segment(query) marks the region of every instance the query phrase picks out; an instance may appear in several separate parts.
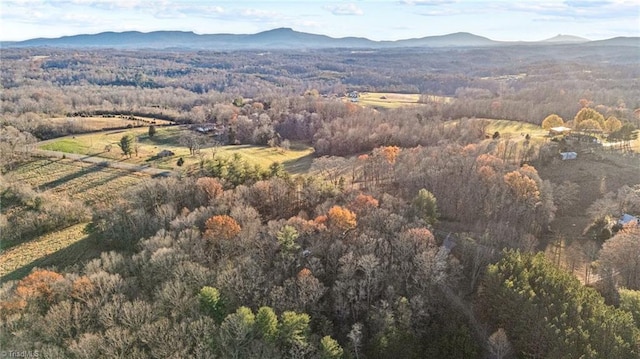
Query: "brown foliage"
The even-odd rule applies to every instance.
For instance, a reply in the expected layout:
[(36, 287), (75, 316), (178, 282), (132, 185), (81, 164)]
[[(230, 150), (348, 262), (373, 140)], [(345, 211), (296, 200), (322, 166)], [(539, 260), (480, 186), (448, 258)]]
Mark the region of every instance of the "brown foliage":
[(0, 302), (0, 315), (4, 316), (5, 315), (15, 313), (20, 311), (26, 307), (27, 303), (25, 300), (21, 299), (11, 299), (13, 300), (4, 301)]
[(18, 283), (16, 290), (17, 296), (25, 300), (36, 299), (43, 299), (48, 302), (52, 302), (54, 293), (53, 286), (57, 282), (63, 280), (63, 276), (55, 272), (46, 270), (38, 270), (33, 272)]
[(378, 200), (371, 196), (363, 194), (359, 194), (350, 204), (350, 207), (356, 211), (363, 211), (369, 209), (378, 208), (379, 204)]
[(307, 268), (303, 268), (302, 271), (301, 269), (297, 275), (298, 279), (302, 279), (311, 276), (312, 274), (311, 270)]
[(217, 198), (221, 195), (223, 191), (223, 187), (217, 179), (209, 177), (202, 177), (197, 180), (196, 185), (199, 191), (200, 192), (207, 197), (207, 200), (210, 201)]
[(620, 285), (632, 289), (636, 290), (640, 289), (640, 227), (636, 226), (628, 226), (619, 231), (615, 236), (605, 242), (600, 253), (599, 260), (603, 267), (612, 273), (617, 273), (621, 280)]
[(532, 179), (519, 171), (513, 171), (504, 175), (504, 182), (508, 185), (510, 189), (517, 199), (524, 202), (529, 201), (537, 202), (540, 198), (540, 192), (537, 183)]
[(77, 279), (72, 283), (72, 287), (71, 296), (74, 298), (81, 300), (87, 300), (94, 290), (94, 286), (91, 280), (86, 276), (82, 276)]
[(318, 226), (326, 225), (328, 220), (328, 217), (325, 215), (318, 215), (314, 220), (315, 224)]
[(411, 238), (412, 238), (418, 242), (424, 243), (430, 246), (436, 247), (435, 239), (432, 233), (429, 229), (425, 228), (413, 228), (406, 231), (406, 235)]
[(210, 240), (215, 239), (220, 239), (229, 240), (233, 238), (239, 234), (241, 230), (240, 225), (231, 217), (227, 215), (217, 215), (208, 219), (205, 224), (205, 238)]
[(340, 206), (333, 206), (329, 211), (327, 216), (329, 221), (330, 225), (343, 231), (355, 228), (356, 224), (356, 215), (348, 209), (344, 208)]

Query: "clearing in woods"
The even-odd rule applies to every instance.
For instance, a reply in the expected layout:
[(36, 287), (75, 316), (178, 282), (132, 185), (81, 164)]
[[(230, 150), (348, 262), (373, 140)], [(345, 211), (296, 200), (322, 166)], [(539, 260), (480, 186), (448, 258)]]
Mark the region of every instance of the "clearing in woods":
[[(68, 158), (56, 159), (47, 159), (39, 158), (24, 164), (4, 176), (7, 181), (25, 183), (40, 191), (50, 191), (81, 200), (90, 205), (108, 203), (118, 199), (125, 190), (146, 179), (150, 178), (150, 174), (112, 167), (98, 163), (89, 163)], [(41, 148), (56, 151), (105, 157), (107, 160), (143, 165), (153, 162), (156, 167), (178, 168), (175, 164), (178, 158), (183, 156), (187, 164), (197, 165), (200, 156), (190, 156), (188, 149), (179, 144), (180, 135), (187, 130), (175, 127), (158, 128), (156, 136), (150, 140), (147, 128), (136, 128), (129, 130), (120, 130), (66, 137), (41, 143)], [(94, 258), (104, 249), (96, 235), (85, 232), (88, 223), (82, 223), (60, 230), (52, 232), (12, 247), (0, 253), (0, 281), (24, 278), (34, 267), (45, 267), (55, 265), (62, 268)], [(202, 156), (211, 158), (215, 152), (216, 158), (224, 157), (229, 158), (238, 153), (250, 164), (256, 164), (265, 169), (276, 161), (284, 164), (286, 170), (292, 173), (303, 173), (308, 171), (313, 157), (313, 148), (293, 143), (289, 150), (249, 145), (210, 147), (201, 149)], [(138, 156), (126, 160), (115, 143), (125, 134), (130, 132), (138, 136), (140, 146)], [(153, 159), (158, 152), (165, 149), (174, 151), (177, 155), (161, 159)], [(111, 152), (105, 152), (104, 147), (109, 144), (114, 146)]]
[(425, 104), (420, 102), (420, 98), (424, 96), (426, 101), (433, 103), (447, 103), (453, 100), (451, 97), (432, 95), (410, 94), (374, 92), (364, 92), (359, 94), (357, 103), (363, 106), (378, 108), (398, 108), (404, 106), (419, 106)]
[(132, 171), (67, 159), (38, 159), (22, 165), (5, 176), (9, 182), (20, 182), (25, 183), (40, 191), (48, 190), (66, 195), (73, 199), (79, 199), (90, 205), (96, 203), (102, 203), (109, 202), (117, 198), (123, 191), (145, 179), (150, 178), (147, 174)]
[(538, 137), (538, 138), (547, 136), (548, 132), (537, 125), (519, 121), (491, 119), (481, 119), (489, 122), (489, 123), (486, 129), (486, 134), (492, 134), (496, 132), (500, 133), (501, 137), (510, 136), (510, 137), (517, 136), (525, 136), (528, 134), (533, 138)]
[(34, 267), (45, 268), (54, 265), (60, 269), (77, 264), (100, 255), (103, 249), (99, 240), (96, 236), (86, 232), (87, 223), (81, 223), (67, 228), (40, 236), (30, 241), (19, 244), (0, 253), (0, 282), (19, 279), (30, 273)]
[[(151, 177), (143, 173), (65, 159), (36, 159), (19, 167), (5, 176), (6, 181), (25, 183), (40, 191), (51, 191), (70, 198), (81, 200), (90, 205), (108, 203), (118, 199), (123, 192), (132, 186)], [(4, 281), (21, 278), (27, 274), (35, 267), (45, 267), (55, 265), (61, 268), (97, 257), (104, 248), (97, 236), (86, 231), (87, 223), (81, 223), (40, 236), (32, 240), (15, 245), (0, 253), (0, 280)]]
[[(313, 156), (313, 148), (302, 144), (293, 143), (288, 150), (263, 146), (245, 145), (214, 146), (211, 138), (197, 134), (183, 126), (159, 128), (153, 138), (148, 137), (148, 128), (137, 128), (126, 130), (117, 130), (83, 135), (71, 136), (43, 142), (38, 148), (46, 150), (87, 155), (101, 157), (111, 160), (140, 165), (148, 165), (161, 169), (176, 170), (180, 168), (177, 164), (177, 160), (182, 157), (185, 161), (183, 167), (195, 166), (203, 159), (211, 159), (213, 155), (230, 158), (235, 154), (240, 154), (250, 165), (258, 165), (265, 169), (275, 162), (281, 162), (288, 171), (294, 174), (306, 172)], [(129, 132), (137, 138), (137, 152), (130, 158), (126, 158), (118, 146), (120, 139)], [(183, 135), (198, 135), (203, 142), (198, 155), (190, 155), (189, 149), (180, 143)], [(162, 158), (156, 155), (163, 150), (171, 151), (175, 155)]]
[(591, 222), (591, 217), (587, 213), (589, 206), (609, 192), (616, 192), (620, 187), (640, 185), (640, 153), (629, 153), (609, 152), (600, 150), (592, 153), (578, 153), (577, 159), (563, 161), (558, 159), (547, 165), (537, 167), (538, 173), (543, 180), (547, 180), (556, 186), (566, 181), (579, 185), (575, 201), (571, 207), (563, 211), (557, 211), (555, 218), (551, 225), (551, 232), (546, 239), (547, 246), (545, 252), (550, 259), (559, 265), (572, 272), (584, 283), (591, 283), (599, 278), (591, 273), (591, 263), (596, 259), (595, 254), (601, 245), (600, 241), (586, 237), (583, 232)]
[(92, 116), (82, 117), (78, 116), (72, 117), (64, 117), (48, 118), (47, 121), (48, 124), (60, 127), (66, 127), (74, 133), (80, 133), (131, 127), (142, 127), (151, 125), (162, 126), (172, 125), (174, 122), (146, 117), (122, 115), (106, 115), (104, 116)]

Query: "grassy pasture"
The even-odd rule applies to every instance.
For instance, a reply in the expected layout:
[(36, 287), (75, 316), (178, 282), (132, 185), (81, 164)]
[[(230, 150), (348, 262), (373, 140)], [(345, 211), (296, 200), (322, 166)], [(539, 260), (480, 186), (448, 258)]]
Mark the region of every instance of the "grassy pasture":
[(537, 137), (545, 137), (549, 132), (536, 125), (519, 121), (490, 119), (486, 119), (490, 122), (486, 130), (487, 134), (492, 134), (496, 132), (499, 132), (501, 136), (519, 136), (529, 134), (532, 138)]
[(171, 124), (171, 121), (162, 120), (151, 118), (135, 116), (136, 120), (131, 120), (129, 116), (118, 115), (113, 117), (94, 116), (86, 117), (61, 117), (46, 119), (50, 124), (58, 126), (67, 126), (77, 132), (90, 132), (110, 129), (123, 128), (129, 126), (133, 127), (138, 126), (147, 126), (154, 122), (158, 126), (162, 126)]
[(306, 146), (292, 146), (291, 150), (284, 151), (280, 149), (261, 146), (245, 145), (239, 145), (235, 146), (225, 146), (221, 147), (216, 150), (216, 157), (221, 156), (221, 157), (230, 158), (236, 153), (242, 156), (248, 163), (259, 166), (265, 169), (269, 167), (272, 163), (277, 162), (282, 163), (287, 171), (294, 174), (305, 173), (309, 168), (313, 158), (313, 149)]
[(43, 268), (54, 265), (60, 268), (67, 267), (88, 259), (99, 256), (102, 249), (99, 242), (95, 236), (85, 233), (86, 223), (82, 223), (54, 232), (43, 235), (31, 241), (20, 244), (0, 253), (0, 281), (19, 279), (25, 276), (35, 267)]
[[(183, 168), (198, 165), (201, 157), (205, 159), (215, 156), (230, 157), (237, 153), (247, 160), (252, 165), (258, 164), (265, 169), (274, 162), (280, 162), (293, 173), (301, 173), (308, 169), (305, 163), (310, 163), (313, 151), (311, 147), (299, 144), (293, 144), (289, 150), (285, 151), (280, 149), (261, 146), (245, 145), (223, 146), (213, 147), (213, 142), (203, 145), (200, 151), (200, 155), (191, 156), (188, 149), (179, 143), (180, 136), (186, 131), (191, 131), (183, 127), (167, 127), (158, 129), (156, 135), (152, 138), (148, 137), (148, 128), (137, 128), (125, 130), (117, 130), (67, 137), (46, 142), (39, 147), (43, 149), (103, 157), (112, 160), (141, 165), (148, 165), (163, 169), (175, 170), (179, 168), (176, 163), (181, 156), (185, 161)], [(126, 133), (133, 133), (138, 139), (138, 156), (134, 154), (132, 158), (124, 158), (118, 145), (119, 141)], [(161, 150), (169, 150), (175, 153), (174, 156), (162, 158), (156, 156)], [(108, 146), (112, 146), (110, 151), (104, 150)]]
[[(118, 198), (128, 188), (150, 177), (146, 174), (136, 173), (126, 170), (66, 159), (38, 159), (22, 165), (5, 176), (8, 181), (22, 182), (42, 191), (47, 190), (81, 200), (90, 205), (108, 203)], [(55, 266), (62, 268), (98, 256), (103, 249), (98, 238), (94, 235), (86, 233), (87, 222), (43, 235), (29, 241), (18, 244), (0, 252), (0, 281), (18, 279), (26, 275), (35, 267)]]
[(11, 180), (26, 183), (37, 189), (52, 191), (65, 194), (74, 199), (79, 199), (89, 204), (109, 202), (114, 199), (127, 188), (149, 177), (147, 174), (133, 173), (131, 171), (65, 159), (39, 159), (23, 165), (6, 176)]
[[(419, 106), (424, 104), (419, 102), (421, 94), (408, 94), (394, 93), (372, 92), (360, 93), (358, 103), (364, 106), (382, 108), (398, 108), (404, 106)], [(435, 102), (441, 102), (445, 103), (450, 102), (453, 98), (441, 96), (430, 95), (428, 100)]]

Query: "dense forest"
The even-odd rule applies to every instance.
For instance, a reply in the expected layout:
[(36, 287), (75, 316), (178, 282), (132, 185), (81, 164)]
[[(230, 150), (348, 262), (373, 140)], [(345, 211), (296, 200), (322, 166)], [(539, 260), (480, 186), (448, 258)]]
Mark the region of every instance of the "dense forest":
[[(615, 223), (622, 214), (640, 215), (640, 183), (603, 180), (597, 200), (580, 209), (591, 217), (583, 238), (598, 247), (588, 252), (599, 280), (588, 285), (544, 254), (556, 216), (578, 210), (578, 183), (567, 181), (556, 183), (542, 176), (559, 162), (559, 152), (579, 149), (606, 162), (591, 139), (621, 143), (615, 155), (639, 164), (633, 145), (640, 124), (637, 47), (590, 45), (513, 46), (492, 48), (268, 51), (189, 51), (9, 48), (1, 53), (1, 237), (3, 249), (70, 225), (90, 222), (87, 230), (99, 238), (102, 253), (67, 267), (36, 268), (24, 277), (4, 280), (0, 289), (0, 348), (58, 358), (636, 358), (640, 350), (640, 234), (638, 226)], [(49, 118), (118, 114), (169, 120), (186, 126), (212, 124), (224, 129), (213, 136), (194, 132), (180, 141), (196, 156), (200, 147), (247, 144), (287, 149), (292, 142), (312, 146), (315, 158), (308, 174), (288, 174), (279, 163), (264, 169), (249, 166), (239, 158), (224, 160), (213, 154), (191, 171), (167, 178), (147, 179), (108, 200), (84, 202), (12, 180), (12, 171), (33, 160), (30, 151), (38, 141), (80, 133), (71, 123), (49, 122)], [(490, 129), (491, 119), (506, 119), (549, 128), (568, 125), (583, 136), (533, 142), (527, 132), (506, 136)], [(350, 91), (422, 94), (419, 105), (387, 109), (362, 106), (343, 97)]]

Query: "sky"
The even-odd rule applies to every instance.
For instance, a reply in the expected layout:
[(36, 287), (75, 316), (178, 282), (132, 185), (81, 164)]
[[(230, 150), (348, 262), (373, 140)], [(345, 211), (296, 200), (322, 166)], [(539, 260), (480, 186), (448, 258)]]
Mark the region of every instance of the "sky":
[(620, 36), (640, 36), (640, 0), (542, 0), (538, 1), (478, 0), (364, 0), (342, 1), (305, 0), (263, 1), (163, 0), (0, 0), (0, 41), (16, 41), (42, 37), (51, 38), (80, 34), (93, 34), (106, 31), (138, 31), (147, 32), (161, 30), (193, 31), (198, 34), (215, 34), (222, 33), (251, 34), (276, 28), (287, 27), (299, 31), (338, 37), (356, 36), (377, 40), (395, 40), (448, 34), (458, 32), (468, 32), (500, 41), (538, 41), (561, 34), (578, 36), (593, 40), (605, 39)]

